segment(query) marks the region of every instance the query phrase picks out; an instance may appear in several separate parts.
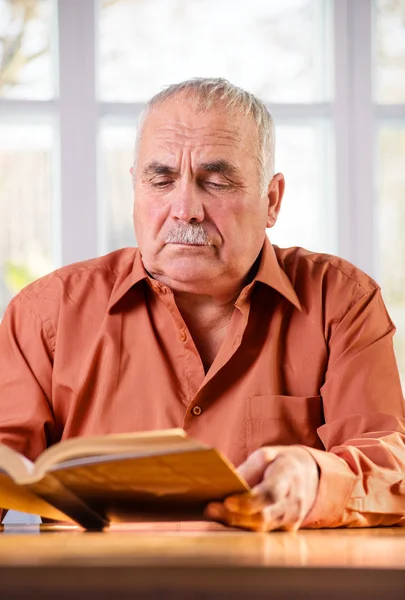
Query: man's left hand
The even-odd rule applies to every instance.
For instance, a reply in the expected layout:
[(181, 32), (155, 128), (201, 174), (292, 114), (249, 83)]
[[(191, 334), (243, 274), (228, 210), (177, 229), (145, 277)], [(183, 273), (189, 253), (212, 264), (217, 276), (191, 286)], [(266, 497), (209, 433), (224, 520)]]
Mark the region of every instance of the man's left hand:
[(317, 464), (308, 451), (298, 446), (261, 447), (251, 454), (245, 462), (240, 465), (238, 472), (252, 488), (249, 493), (230, 496), (222, 503), (214, 502), (207, 505), (205, 513), (208, 518), (218, 521), (230, 526), (234, 526), (262, 532), (278, 529), (293, 531), (298, 530), (315, 501), (319, 480), (319, 476)]

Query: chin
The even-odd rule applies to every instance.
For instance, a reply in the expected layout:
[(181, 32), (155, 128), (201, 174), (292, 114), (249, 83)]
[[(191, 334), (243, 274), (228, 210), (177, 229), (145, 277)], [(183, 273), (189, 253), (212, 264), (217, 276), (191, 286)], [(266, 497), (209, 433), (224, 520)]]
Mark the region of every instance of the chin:
[(197, 264), (193, 261), (185, 259), (170, 262), (169, 264), (164, 265), (162, 270), (165, 278), (170, 280), (169, 286), (173, 288), (180, 285), (182, 289), (189, 288), (193, 288), (197, 285), (212, 285), (213, 280), (217, 277), (217, 274), (211, 265)]

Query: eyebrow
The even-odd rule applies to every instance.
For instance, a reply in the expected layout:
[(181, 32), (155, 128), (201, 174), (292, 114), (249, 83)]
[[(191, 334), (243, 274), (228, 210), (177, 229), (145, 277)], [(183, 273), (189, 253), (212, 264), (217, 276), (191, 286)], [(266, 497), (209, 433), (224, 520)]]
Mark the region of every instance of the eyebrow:
[[(228, 177), (235, 175), (238, 171), (236, 167), (227, 161), (222, 159), (221, 159), (198, 164), (198, 170), (221, 174)], [(154, 161), (145, 166), (143, 171), (143, 175), (172, 175), (177, 173), (176, 169), (166, 164)]]
[(172, 167), (163, 163), (158, 162), (154, 161), (145, 166), (143, 173), (145, 175), (173, 175), (178, 171)]
[(234, 175), (238, 172), (238, 169), (233, 165), (227, 161), (222, 159), (212, 161), (200, 164), (199, 169), (204, 171), (218, 173), (230, 177)]

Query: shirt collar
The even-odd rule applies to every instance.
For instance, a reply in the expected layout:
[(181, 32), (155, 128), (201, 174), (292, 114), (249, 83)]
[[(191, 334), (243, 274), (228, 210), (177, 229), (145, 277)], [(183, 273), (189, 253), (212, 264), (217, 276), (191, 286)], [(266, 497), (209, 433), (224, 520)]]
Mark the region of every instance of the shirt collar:
[(131, 288), (141, 281), (149, 277), (144, 267), (139, 249), (135, 247), (135, 253), (132, 268), (129, 272), (126, 271), (119, 275), (116, 284), (113, 289), (107, 309), (109, 313), (115, 306)]
[(302, 311), (302, 307), (294, 288), (289, 278), (278, 262), (275, 251), (266, 234), (265, 242), (262, 249), (259, 267), (256, 275), (254, 278), (254, 282), (259, 281), (274, 289), (282, 295), (299, 310)]
[[(259, 268), (255, 277), (252, 283), (259, 281), (276, 290), (301, 311), (302, 307), (291, 282), (286, 274), (279, 264), (273, 247), (266, 235), (264, 244), (261, 253)], [(109, 313), (113, 308), (132, 287), (141, 281), (150, 277), (144, 267), (139, 249), (136, 249), (132, 268), (129, 273), (124, 273), (118, 278), (117, 283), (112, 293), (107, 309)]]

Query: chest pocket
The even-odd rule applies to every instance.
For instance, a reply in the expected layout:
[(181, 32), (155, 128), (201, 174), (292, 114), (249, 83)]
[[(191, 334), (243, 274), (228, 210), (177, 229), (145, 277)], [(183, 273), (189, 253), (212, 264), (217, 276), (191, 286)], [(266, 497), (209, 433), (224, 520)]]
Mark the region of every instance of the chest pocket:
[(321, 396), (302, 397), (296, 396), (268, 395), (266, 396), (254, 396), (247, 399), (245, 407), (245, 442), (248, 455), (260, 447), (267, 445), (283, 445), (302, 444), (323, 450), (323, 446), (317, 434), (317, 429), (324, 424)]

